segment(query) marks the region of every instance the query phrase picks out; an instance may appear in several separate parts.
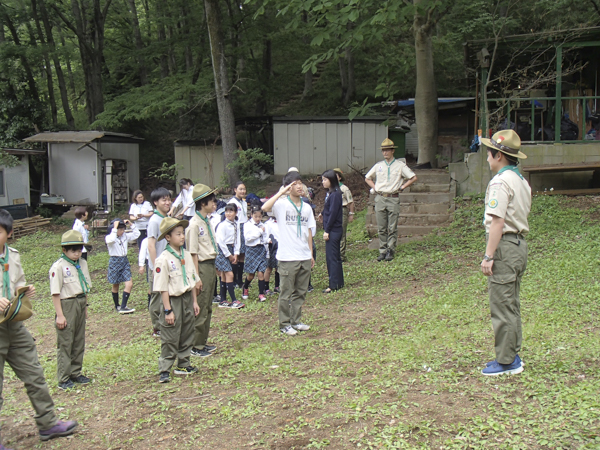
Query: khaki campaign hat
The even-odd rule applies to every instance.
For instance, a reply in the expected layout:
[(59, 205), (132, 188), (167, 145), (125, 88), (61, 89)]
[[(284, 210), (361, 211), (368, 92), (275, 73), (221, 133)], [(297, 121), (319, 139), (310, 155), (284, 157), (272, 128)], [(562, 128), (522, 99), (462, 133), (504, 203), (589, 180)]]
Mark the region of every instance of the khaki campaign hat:
[(16, 322), (23, 321), (31, 317), (33, 313), (32, 305), (29, 297), (25, 296), (25, 292), (29, 289), (29, 286), (23, 286), (18, 289), (16, 294), (4, 312), (0, 317), (0, 323), (9, 322)]
[(385, 138), (381, 145), (381, 150), (388, 150), (397, 148), (392, 140), (388, 138)]
[(343, 173), (341, 169), (339, 168), (334, 168), (333, 171), (339, 175), (340, 179), (342, 182), (345, 181), (345, 178)]
[(63, 247), (73, 245), (82, 245), (91, 250), (92, 246), (83, 242), (83, 237), (81, 233), (77, 231), (73, 230), (69, 230), (62, 235), (61, 240), (60, 246)]
[(178, 226), (183, 226), (184, 229), (188, 227), (189, 223), (187, 220), (180, 220), (171, 217), (167, 217), (161, 220), (160, 227), (160, 231), (161, 233), (157, 240), (159, 241), (165, 238), (166, 234), (167, 234), (172, 230)]
[(214, 193), (218, 190), (216, 189), (212, 189), (211, 191), (211, 188), (205, 185), (201, 184), (195, 184), (193, 190), (192, 197), (194, 202), (195, 202), (210, 195)]
[(522, 159), (527, 159), (526, 155), (520, 151), (521, 144), (521, 140), (515, 130), (502, 130), (495, 133), (491, 139), (481, 138), (481, 143), (488, 147), (495, 149), (507, 155)]

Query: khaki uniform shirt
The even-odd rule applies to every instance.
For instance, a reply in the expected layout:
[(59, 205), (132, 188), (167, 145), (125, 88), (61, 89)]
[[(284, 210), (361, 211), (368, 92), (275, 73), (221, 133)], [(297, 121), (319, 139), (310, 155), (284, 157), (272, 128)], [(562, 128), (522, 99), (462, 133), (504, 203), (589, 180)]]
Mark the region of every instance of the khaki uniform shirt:
[(342, 196), (342, 206), (344, 207), (348, 205), (349, 203), (353, 203), (353, 198), (350, 189), (345, 185), (340, 185), (340, 188)]
[(531, 207), (531, 189), (526, 180), (521, 178), (518, 174), (511, 170), (505, 170), (500, 172), (491, 179), (486, 191), (484, 225), (487, 233), (489, 233), (493, 215), (506, 220), (503, 229), (503, 234), (512, 233), (520, 233), (525, 235), (529, 230), (528, 221), (528, 217)]
[[(60, 294), (60, 299), (72, 298), (76, 296), (84, 293), (80, 282), (77, 269), (70, 263), (62, 258), (60, 258), (52, 265), (49, 272), (50, 286), (51, 294), (54, 295)], [(90, 288), (92, 285), (88, 269), (87, 261), (80, 257), (79, 262), (80, 266)]]
[(185, 232), (186, 247), (191, 254), (197, 255), (200, 262), (214, 259), (218, 256), (211, 239), (211, 233), (216, 246), (216, 233), (208, 218), (206, 222), (199, 217), (197, 213), (195, 213), (191, 220)]
[[(19, 252), (11, 247), (7, 247), (9, 252), (9, 257), (8, 262), (9, 268), (8, 268), (10, 280), (10, 297), (12, 297), (7, 300), (11, 300), (16, 293), (17, 289), (26, 285), (25, 277), (23, 269), (21, 264)], [(3, 279), (1, 275), (3, 275), (4, 269), (3, 265), (0, 264), (0, 281)], [(0, 287), (0, 296), (4, 296), (4, 294)]]
[[(193, 262), (191, 254), (188, 250), (184, 254), (185, 264), (183, 267), (178, 259), (167, 250), (165, 250), (156, 258), (155, 263), (153, 287), (153, 291), (158, 292), (168, 292), (170, 296), (180, 296), (194, 288), (199, 279), (198, 274)], [(185, 270), (187, 277), (187, 285), (184, 281), (183, 270)]]
[(374, 165), (366, 175), (366, 178), (373, 180), (375, 183), (375, 191), (379, 193), (392, 194), (399, 192), (402, 185), (408, 180), (415, 176), (414, 172), (403, 162), (395, 158), (389, 166), (388, 165), (385, 160), (379, 162)]

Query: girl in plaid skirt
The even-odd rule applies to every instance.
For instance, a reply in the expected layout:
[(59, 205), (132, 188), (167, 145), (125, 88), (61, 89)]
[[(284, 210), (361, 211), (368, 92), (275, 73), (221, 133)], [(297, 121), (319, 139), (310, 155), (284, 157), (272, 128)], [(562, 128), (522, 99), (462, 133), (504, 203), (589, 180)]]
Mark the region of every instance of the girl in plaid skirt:
[(262, 222), (262, 210), (257, 206), (252, 207), (252, 218), (245, 224), (244, 231), (246, 247), (245, 271), (247, 275), (243, 288), (242, 298), (246, 300), (249, 296), (249, 287), (251, 282), (254, 278), (254, 274), (258, 271), (258, 278), (259, 294), (258, 301), (263, 302), (266, 300), (264, 274), (267, 268), (267, 253), (268, 239), (265, 226)]
[[(216, 238), (219, 249), (219, 253), (216, 258), (215, 265), (221, 279), (221, 300), (218, 307), (239, 309), (246, 306), (237, 300), (235, 295), (233, 267), (236, 263), (240, 250), (240, 243), (241, 243), (239, 226), (236, 222), (236, 214), (237, 210), (236, 206), (232, 204), (228, 204), (225, 209), (226, 220), (219, 223), (216, 230)], [(227, 292), (231, 296), (232, 303), (227, 302)]]

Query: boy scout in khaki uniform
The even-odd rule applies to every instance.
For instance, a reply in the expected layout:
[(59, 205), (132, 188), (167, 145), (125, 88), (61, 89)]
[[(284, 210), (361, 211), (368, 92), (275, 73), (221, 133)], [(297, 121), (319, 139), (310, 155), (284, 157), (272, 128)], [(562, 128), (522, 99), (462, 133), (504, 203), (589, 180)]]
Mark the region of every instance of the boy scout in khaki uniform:
[(207, 215), (212, 213), (215, 200), (214, 190), (203, 184), (195, 184), (192, 195), (193, 200), (196, 204), (195, 213), (190, 222), (185, 234), (186, 238), (187, 248), (192, 257), (200, 279), (199, 284), (200, 290), (197, 296), (197, 301), (200, 311), (195, 320), (195, 334), (191, 356), (208, 357), (216, 350), (216, 346), (207, 344), (212, 314), (212, 302), (216, 281), (215, 261), (217, 254), (216, 233)]
[[(13, 219), (7, 211), (0, 209), (0, 271), (2, 283), (2, 290), (0, 297), (0, 409), (3, 402), (2, 396), (4, 365), (8, 363), (18, 378), (24, 383), (28, 397), (35, 411), (34, 418), (40, 434), (40, 439), (45, 441), (58, 436), (66, 436), (72, 434), (77, 426), (77, 421), (59, 421), (55, 415), (54, 404), (50, 396), (43, 370), (39, 362), (35, 342), (19, 317), (12, 318), (11, 305), (19, 299), (14, 297), (27, 285), (21, 264), (19, 252), (7, 246), (6, 242), (12, 231)], [(35, 287), (31, 284), (23, 294), (30, 298), (35, 294)], [(4, 448), (0, 443), (0, 450)]]
[(86, 259), (81, 258), (83, 244), (83, 238), (80, 232), (70, 230), (62, 235), (61, 244), (63, 254), (51, 267), (49, 273), (51, 295), (56, 313), (55, 325), (57, 334), (57, 368), (58, 386), (63, 390), (73, 388), (75, 383), (82, 384), (88, 384), (91, 380), (81, 374), (85, 345), (85, 332), (87, 313), (87, 295), (91, 287), (91, 282)]
[(355, 212), (354, 208), (355, 208), (351, 191), (344, 183), (345, 179), (344, 174), (340, 168), (333, 169), (337, 176), (339, 182), (340, 190), (342, 194), (343, 221), (342, 228), (342, 235), (340, 243), (340, 254), (342, 262), (347, 262), (346, 251), (346, 238), (348, 223), (352, 222), (354, 218)]
[(376, 192), (375, 203), (375, 209), (380, 245), (377, 261), (393, 261), (398, 235), (398, 220), (400, 205), (399, 194), (417, 180), (413, 171), (403, 162), (394, 158), (394, 149), (398, 147), (387, 137), (381, 144), (381, 148), (384, 159), (373, 166), (370, 171), (366, 174), (365, 181)]
[(191, 254), (183, 248), (185, 241), (185, 229), (188, 225), (188, 221), (168, 217), (161, 220), (159, 241), (166, 238), (168, 243), (165, 250), (155, 259), (154, 278), (154, 290), (161, 293), (163, 308), (160, 317), (161, 335), (161, 354), (159, 358), (160, 383), (170, 382), (170, 371), (176, 361), (175, 374), (181, 374), (185, 375), (197, 372), (199, 369), (190, 365), (190, 354), (194, 340), (195, 317), (200, 312), (196, 298), (196, 285), (199, 280)]
[(517, 168), (518, 159), (523, 159), (527, 156), (520, 151), (521, 140), (513, 130), (503, 130), (493, 135), (491, 139), (482, 139), (482, 143), (487, 147), (487, 158), (491, 171), (497, 174), (491, 179), (486, 191), (484, 224), (487, 238), (486, 251), (481, 265), (483, 274), (487, 276), (492, 323), (494, 331), (496, 360), (487, 364), (482, 373), (489, 376), (504, 374), (515, 374), (523, 371), (523, 365), (518, 353), (521, 349), (522, 335), (519, 294), (521, 279), (527, 265), (527, 244), (524, 237), (529, 232), (528, 217), (531, 207), (531, 191), (530, 187)]

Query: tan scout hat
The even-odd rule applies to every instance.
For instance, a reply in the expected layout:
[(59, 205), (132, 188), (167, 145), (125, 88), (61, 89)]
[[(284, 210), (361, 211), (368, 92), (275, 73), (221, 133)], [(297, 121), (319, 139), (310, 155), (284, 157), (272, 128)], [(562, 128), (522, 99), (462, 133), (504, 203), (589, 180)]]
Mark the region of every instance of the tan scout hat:
[(29, 286), (23, 286), (18, 289), (16, 294), (4, 312), (0, 317), (0, 323), (9, 322), (16, 322), (23, 321), (29, 318), (33, 315), (32, 305), (29, 297), (25, 296), (25, 292), (29, 289)]
[(62, 235), (61, 240), (61, 247), (73, 245), (84, 245), (87, 247), (91, 247), (84, 243), (82, 234), (80, 232), (73, 230), (69, 230)]
[(217, 189), (212, 189), (211, 191), (211, 188), (205, 185), (201, 184), (195, 184), (193, 190), (192, 196), (193, 198), (194, 203), (195, 202), (210, 195), (217, 191)]
[(159, 241), (165, 238), (166, 234), (178, 226), (183, 226), (184, 229), (188, 227), (189, 223), (187, 220), (179, 220), (175, 218), (165, 217), (160, 224), (160, 230), (161, 234), (157, 240)]
[(385, 138), (381, 145), (381, 149), (384, 150), (394, 149), (397, 148), (392, 140), (388, 138)]
[(342, 182), (345, 180), (344, 174), (340, 168), (334, 168), (333, 171), (338, 174)]
[(507, 155), (522, 159), (527, 159), (526, 155), (520, 151), (521, 141), (517, 133), (513, 130), (509, 129), (510, 130), (502, 130), (495, 133), (491, 139), (481, 138), (481, 143), (488, 147), (495, 149)]

